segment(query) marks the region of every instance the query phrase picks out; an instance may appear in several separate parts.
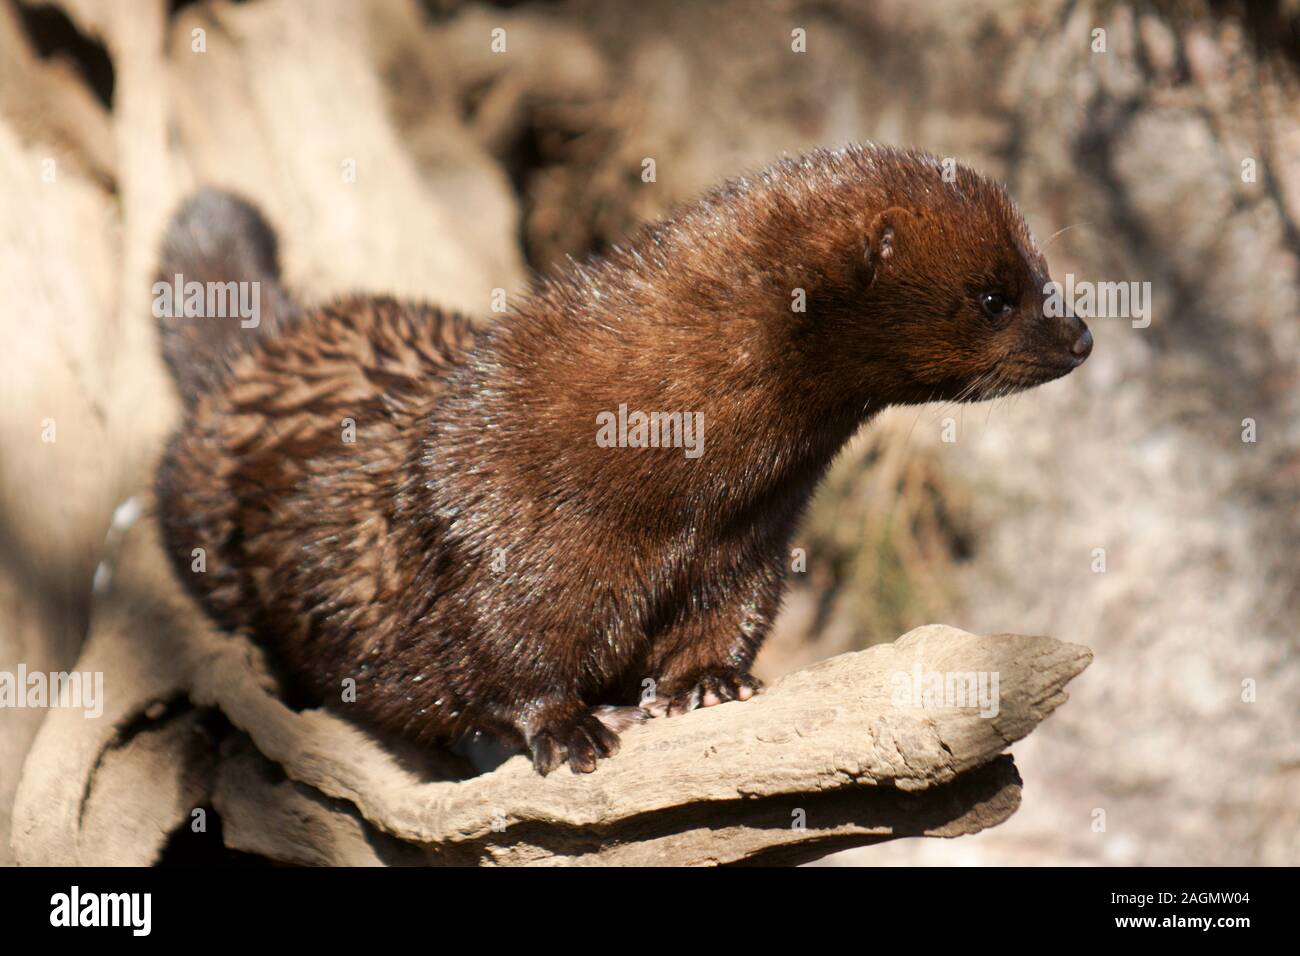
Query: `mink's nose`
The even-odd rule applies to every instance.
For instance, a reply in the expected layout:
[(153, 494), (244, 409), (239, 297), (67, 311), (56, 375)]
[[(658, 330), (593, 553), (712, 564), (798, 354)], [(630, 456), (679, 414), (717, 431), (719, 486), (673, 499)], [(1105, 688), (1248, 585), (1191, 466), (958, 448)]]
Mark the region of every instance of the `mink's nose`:
[(1089, 329), (1085, 326), (1082, 333), (1072, 345), (1070, 351), (1078, 363), (1082, 363), (1089, 355), (1093, 346), (1093, 338)]

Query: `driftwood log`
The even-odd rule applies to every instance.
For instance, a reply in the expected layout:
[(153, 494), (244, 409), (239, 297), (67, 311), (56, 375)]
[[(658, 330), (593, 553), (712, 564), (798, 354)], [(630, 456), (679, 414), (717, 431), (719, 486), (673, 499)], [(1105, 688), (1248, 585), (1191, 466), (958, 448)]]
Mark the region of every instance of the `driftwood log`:
[[(978, 636), (936, 624), (916, 629), (894, 643), (840, 656), (790, 674), (756, 699), (650, 722), (625, 734), (623, 751), (590, 776), (559, 772), (540, 779), (522, 754), (467, 780), (456, 757), (410, 751), (398, 742), (378, 739), (348, 720), (345, 707), (293, 711), (281, 700), (258, 652), (244, 640), (212, 629), (173, 579), (148, 515), (123, 532), (100, 580), (108, 582), (94, 607), (88, 645), (76, 669), (105, 674), (106, 702), (102, 717), (88, 720), (79, 710), (51, 710), (37, 737), (15, 800), (14, 847), (20, 864), (154, 863), (173, 832), (202, 820), (207, 805), (221, 814), (227, 846), (283, 862), (321, 864), (704, 864), (806, 861), (838, 849), (905, 836), (956, 836), (979, 831), (1009, 818), (1020, 802), (1020, 779), (1006, 750), (1065, 700), (1064, 685), (1092, 660), (1089, 650), (1043, 637)], [(981, 716), (981, 706), (922, 707), (897, 698), (899, 684), (930, 674), (997, 674), (996, 715)], [(230, 725), (212, 729), (218, 711)]]

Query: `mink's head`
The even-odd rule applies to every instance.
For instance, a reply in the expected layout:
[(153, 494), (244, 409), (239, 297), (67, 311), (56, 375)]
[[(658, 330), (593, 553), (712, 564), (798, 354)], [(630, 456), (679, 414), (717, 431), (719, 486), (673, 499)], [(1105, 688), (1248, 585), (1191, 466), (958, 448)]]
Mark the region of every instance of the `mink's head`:
[[(851, 281), (838, 283), (835, 306), (827, 311), (828, 352), (841, 372), (853, 376), (855, 367), (881, 383), (890, 403), (989, 399), (1039, 385), (1069, 373), (1086, 359), (1092, 348), (1092, 335), (1080, 318), (1047, 316), (1044, 309), (1050, 278), (1047, 265), (1016, 206), (1001, 186), (969, 169), (921, 153), (883, 148), (868, 148), (849, 155), (863, 175), (863, 187), (841, 187), (839, 202), (844, 203), (838, 245), (846, 251), (838, 261), (856, 260)], [(838, 183), (849, 179), (841, 169)]]

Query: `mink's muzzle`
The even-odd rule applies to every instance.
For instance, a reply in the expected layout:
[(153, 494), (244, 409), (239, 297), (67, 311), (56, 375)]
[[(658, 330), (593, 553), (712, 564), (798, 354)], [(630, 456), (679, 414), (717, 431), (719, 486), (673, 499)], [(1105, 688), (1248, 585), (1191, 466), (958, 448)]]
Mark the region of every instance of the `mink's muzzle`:
[(1091, 353), (1093, 345), (1093, 337), (1086, 323), (1076, 316), (1066, 316), (1057, 320), (1056, 352), (1055, 359), (1069, 371), (1081, 365)]
[(979, 378), (977, 387), (966, 390), (966, 399), (976, 401), (994, 399), (1045, 384), (1065, 376), (1083, 364), (1092, 351), (1093, 337), (1086, 324), (1075, 316), (1056, 318), (1039, 315), (1030, 319), (1029, 334), (1006, 353), (992, 371), (986, 372)]
[(1027, 387), (1048, 382), (1067, 374), (1082, 364), (1091, 353), (1093, 346), (1093, 336), (1085, 322), (1076, 316), (1068, 315), (1057, 318), (1041, 318), (1043, 334), (1039, 336), (1035, 346), (1026, 357), (1028, 363), (1040, 371), (1033, 381), (1026, 383)]
[(1092, 351), (1093, 343), (1093, 338), (1089, 329), (1084, 325), (1083, 331), (1071, 347), (1071, 354), (1073, 357), (1076, 365), (1081, 364), (1085, 361)]

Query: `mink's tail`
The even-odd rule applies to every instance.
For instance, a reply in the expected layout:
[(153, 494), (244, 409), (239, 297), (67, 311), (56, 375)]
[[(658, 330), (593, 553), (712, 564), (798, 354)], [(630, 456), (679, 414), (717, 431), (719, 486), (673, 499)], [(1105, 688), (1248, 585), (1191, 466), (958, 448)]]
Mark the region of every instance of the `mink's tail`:
[(174, 215), (163, 240), (153, 308), (159, 327), (163, 356), (176, 381), (186, 407), (192, 406), (200, 393), (214, 386), (222, 375), (231, 356), (293, 318), (300, 311), (281, 283), (276, 234), (256, 207), (227, 192), (207, 188), (190, 197)]

